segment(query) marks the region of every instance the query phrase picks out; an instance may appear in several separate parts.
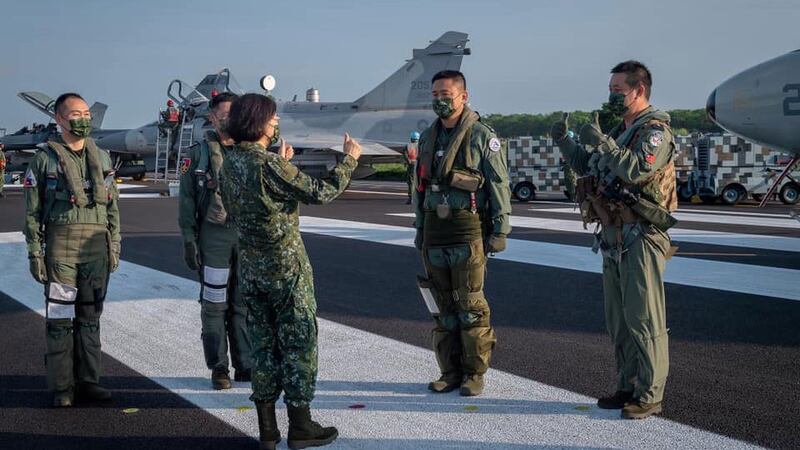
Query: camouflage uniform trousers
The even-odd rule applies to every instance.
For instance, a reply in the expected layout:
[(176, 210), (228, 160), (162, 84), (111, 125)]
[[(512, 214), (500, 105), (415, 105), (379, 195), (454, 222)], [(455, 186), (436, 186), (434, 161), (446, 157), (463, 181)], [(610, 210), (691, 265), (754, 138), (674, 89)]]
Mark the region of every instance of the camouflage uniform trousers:
[[(666, 255), (670, 247), (670, 237), (651, 226), (637, 224), (629, 225), (625, 224), (623, 230), (625, 252), (620, 261), (608, 256), (603, 258), (603, 278), (606, 324), (614, 345), (617, 373), (617, 389), (633, 393), (634, 397), (646, 403), (662, 402), (669, 367), (668, 346), (663, 272), (665, 268)], [(602, 231), (602, 239), (605, 245), (616, 242), (616, 231), (612, 226)]]
[(434, 318), (435, 326), (432, 332), (433, 348), (443, 375), (454, 378), (474, 374), (483, 375), (488, 370), (492, 351), (496, 342), (495, 332), (490, 325), (490, 308), (483, 292), (486, 264), (482, 240), (478, 239), (470, 244), (442, 247), (429, 247), (423, 249), (423, 258), (426, 271), (437, 291), (437, 301), (441, 314)]
[(314, 396), (318, 367), (316, 306), (311, 267), (305, 256), (295, 270), (273, 271), (269, 269), (270, 256), (250, 249), (240, 250), (241, 274), (239, 281), (241, 294), (250, 311), (247, 323), (253, 346), (254, 367), (252, 377), (253, 401), (275, 402), (283, 390), (285, 404), (296, 407), (309, 406)]
[[(237, 233), (235, 229), (204, 222), (201, 226), (198, 243), (203, 265), (200, 269), (200, 277), (202, 289), (200, 302), (202, 330), (201, 335), (206, 363), (209, 370), (217, 367), (228, 368), (228, 342), (230, 342), (231, 363), (237, 371), (250, 369), (252, 365), (252, 346), (247, 330), (247, 307), (240, 297), (237, 280)], [(210, 269), (212, 274), (229, 271), (227, 277), (216, 281), (222, 289), (215, 289), (205, 284), (205, 273)], [(212, 296), (206, 290), (216, 291)]]
[[(99, 383), (102, 368), (101, 363), (100, 319), (106, 294), (109, 277), (109, 259), (106, 257), (83, 263), (67, 263), (51, 260), (47, 261), (48, 281), (77, 287), (76, 305), (74, 307), (75, 319), (55, 319), (47, 318), (46, 323), (46, 364), (48, 388), (57, 392), (71, 390), (77, 383)], [(49, 283), (45, 283), (45, 296), (47, 299)]]

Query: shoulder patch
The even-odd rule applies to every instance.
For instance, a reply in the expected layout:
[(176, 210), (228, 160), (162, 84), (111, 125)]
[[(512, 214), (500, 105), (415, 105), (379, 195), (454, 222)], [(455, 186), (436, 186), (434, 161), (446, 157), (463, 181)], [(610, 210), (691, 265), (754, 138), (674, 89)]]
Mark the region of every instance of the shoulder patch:
[(663, 131), (655, 131), (651, 133), (650, 133), (648, 137), (648, 143), (652, 146), (657, 147), (661, 145), (663, 143), (664, 139), (664, 135)]
[(182, 157), (180, 169), (181, 173), (186, 174), (192, 162), (192, 159), (188, 157), (184, 157), (183, 159)]
[(28, 168), (24, 178), (23, 185), (24, 188), (31, 188), (36, 187), (38, 183), (36, 178), (31, 168)]
[(268, 157), (266, 161), (267, 165), (271, 171), (275, 173), (278, 177), (287, 182), (290, 183), (295, 179), (299, 171), (299, 169), (279, 156), (275, 155), (275, 157)]
[(490, 150), (494, 152), (498, 152), (501, 148), (501, 144), (498, 138), (491, 138), (489, 141), (489, 146)]

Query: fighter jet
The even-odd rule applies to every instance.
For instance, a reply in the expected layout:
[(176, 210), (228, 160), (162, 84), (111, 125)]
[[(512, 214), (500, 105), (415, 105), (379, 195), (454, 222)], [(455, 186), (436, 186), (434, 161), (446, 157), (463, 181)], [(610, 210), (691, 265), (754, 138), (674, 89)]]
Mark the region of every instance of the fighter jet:
[[(759, 64), (731, 77), (715, 89), (708, 98), (706, 109), (709, 118), (721, 127), (748, 140), (794, 155), (761, 202), (763, 208), (783, 179), (795, 168), (800, 158), (800, 97), (800, 49)], [(784, 184), (783, 189), (794, 189), (795, 197), (800, 190), (800, 185), (794, 182)]]
[[(464, 55), (470, 55), (467, 34), (458, 32), (447, 32), (423, 49), (415, 49), (410, 59), (392, 75), (373, 89), (352, 102), (319, 102), (319, 90), (308, 89), (305, 101), (278, 101), (278, 113), (281, 118), (281, 135), (296, 151), (293, 162), (305, 172), (314, 175), (327, 174), (342, 156), (342, 137), (346, 131), (361, 142), (363, 151), (359, 166), (353, 178), (362, 178), (375, 173), (372, 164), (380, 162), (400, 162), (402, 157), (398, 151), (406, 145), (411, 132), (425, 129), (434, 118), (430, 100), (431, 79), (436, 72), (443, 70), (459, 70)], [(218, 73), (208, 75), (194, 88), (178, 79), (170, 83), (167, 93), (191, 117), (193, 140), (200, 140), (211, 126), (207, 118), (208, 102), (214, 91), (243, 93), (227, 68)], [(98, 145), (109, 150), (152, 157), (156, 152), (157, 123), (151, 123), (142, 127), (124, 132), (106, 136), (98, 140)], [(262, 88), (273, 89), (264, 84)]]

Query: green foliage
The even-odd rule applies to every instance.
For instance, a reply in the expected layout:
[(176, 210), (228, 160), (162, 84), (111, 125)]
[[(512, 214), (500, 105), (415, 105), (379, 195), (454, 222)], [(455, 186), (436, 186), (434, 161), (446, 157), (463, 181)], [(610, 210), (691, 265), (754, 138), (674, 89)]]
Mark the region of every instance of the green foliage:
[(402, 163), (379, 163), (372, 166), (376, 169), (376, 173), (369, 177), (369, 179), (384, 180), (405, 181), (406, 173), (406, 166)]
[[(552, 123), (561, 118), (564, 112), (558, 111), (547, 114), (512, 114), (508, 115), (496, 114), (489, 114), (481, 118), (494, 129), (501, 138), (510, 138), (524, 136), (536, 137), (549, 135)], [(681, 135), (688, 134), (692, 132), (721, 132), (723, 131), (707, 118), (705, 110), (701, 109), (694, 110), (678, 110), (668, 111), (672, 118), (671, 124), (676, 134)], [(599, 111), (599, 120), (603, 131), (608, 132), (622, 120), (616, 117), (608, 110), (608, 106), (605, 102)], [(591, 112), (575, 111), (570, 113), (569, 128), (577, 134), (583, 124), (588, 123), (591, 119)]]

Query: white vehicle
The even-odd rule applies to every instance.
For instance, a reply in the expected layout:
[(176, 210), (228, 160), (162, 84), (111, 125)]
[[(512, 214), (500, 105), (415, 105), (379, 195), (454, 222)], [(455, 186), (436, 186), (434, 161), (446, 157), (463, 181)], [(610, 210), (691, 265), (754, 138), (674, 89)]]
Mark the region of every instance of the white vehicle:
[(519, 137), (508, 140), (508, 167), (512, 193), (518, 201), (526, 202), (535, 199), (536, 194), (543, 192), (553, 193), (566, 192), (561, 151), (550, 138)]
[[(739, 137), (727, 134), (675, 138), (679, 150), (676, 159), (676, 169), (679, 181), (678, 186), (679, 200), (688, 201), (696, 195), (705, 203), (714, 203), (718, 199), (731, 206), (750, 197), (759, 202), (792, 159), (784, 153), (747, 141)], [(798, 167), (794, 167), (795, 172), (788, 172), (776, 191), (779, 199), (786, 204), (796, 204), (800, 198), (800, 183), (795, 176)]]

